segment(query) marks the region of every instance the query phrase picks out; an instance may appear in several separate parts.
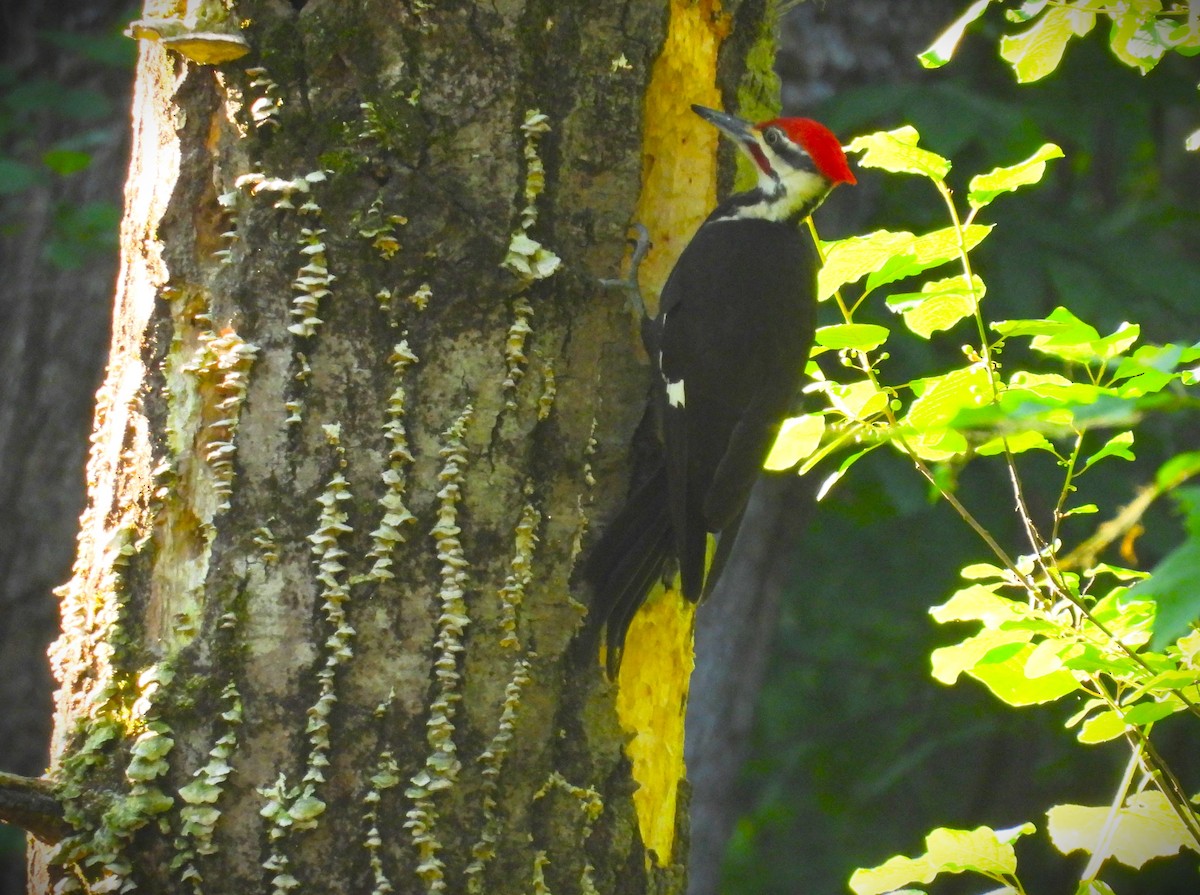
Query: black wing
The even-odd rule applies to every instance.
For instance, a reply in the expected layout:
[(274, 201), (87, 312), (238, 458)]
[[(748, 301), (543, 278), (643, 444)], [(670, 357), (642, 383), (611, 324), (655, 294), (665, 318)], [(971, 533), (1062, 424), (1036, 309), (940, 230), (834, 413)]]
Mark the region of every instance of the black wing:
[(716, 533), (738, 520), (780, 424), (800, 383), (815, 326), (812, 254), (796, 225), (749, 218), (721, 221), (719, 209), (689, 243), (663, 289), (658, 324), (660, 342), (658, 403), (666, 454), (671, 525), (685, 596), (695, 602), (704, 592), (707, 534)]

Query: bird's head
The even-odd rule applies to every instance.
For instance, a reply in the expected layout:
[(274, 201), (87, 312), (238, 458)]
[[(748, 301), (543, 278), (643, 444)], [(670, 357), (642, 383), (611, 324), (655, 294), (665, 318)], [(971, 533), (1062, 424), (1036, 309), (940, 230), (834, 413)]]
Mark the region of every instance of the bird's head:
[(757, 190), (737, 206), (737, 216), (765, 217), (775, 220), (792, 219), (810, 214), (838, 183), (857, 183), (839, 141), (825, 126), (811, 119), (793, 117), (772, 119), (755, 125), (734, 116), (694, 104), (692, 110), (717, 127), (740, 147), (755, 165), (759, 181)]

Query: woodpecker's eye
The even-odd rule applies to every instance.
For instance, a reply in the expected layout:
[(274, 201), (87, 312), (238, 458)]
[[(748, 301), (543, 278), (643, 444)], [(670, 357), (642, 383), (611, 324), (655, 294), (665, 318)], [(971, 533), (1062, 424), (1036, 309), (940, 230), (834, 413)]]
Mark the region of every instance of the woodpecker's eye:
[(776, 128), (770, 128), (765, 131), (764, 138), (767, 144), (772, 147), (777, 147), (781, 145), (783, 141), (783, 134)]

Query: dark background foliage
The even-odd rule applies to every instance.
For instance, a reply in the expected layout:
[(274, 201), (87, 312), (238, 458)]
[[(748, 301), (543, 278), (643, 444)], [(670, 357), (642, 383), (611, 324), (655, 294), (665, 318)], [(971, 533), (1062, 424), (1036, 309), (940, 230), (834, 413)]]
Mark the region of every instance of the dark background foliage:
[[(1018, 845), (1023, 880), (1037, 891), (1072, 891), (1086, 858), (1058, 856), (1044, 836), (1045, 810), (1056, 803), (1108, 804), (1129, 756), (1123, 742), (1081, 747), (1063, 726), (1074, 704), (1012, 711), (966, 678), (950, 690), (930, 678), (928, 653), (962, 635), (935, 625), (926, 611), (957, 589), (960, 566), (989, 559), (985, 547), (947, 506), (933, 504), (924, 482), (899, 455), (878, 450), (858, 465), (815, 510), (787, 588), (742, 789), (745, 807), (727, 854), (722, 891), (732, 893), (844, 892), (851, 872), (898, 853), (921, 854), (924, 834), (937, 826), (1004, 828), (1032, 820), (1043, 832)], [(884, 83), (851, 72), (832, 96), (806, 86), (813, 54), (797, 55), (807, 33), (856, 4), (803, 5), (786, 19), (780, 62), (786, 110), (816, 116), (844, 136), (913, 123), (926, 146), (954, 161), (950, 183), (963, 191), (970, 176), (1026, 157), (1046, 140), (1066, 151), (1040, 186), (997, 201), (985, 214), (998, 227), (978, 251), (977, 270), (988, 284), (984, 315), (993, 320), (1040, 316), (1063, 304), (1106, 333), (1125, 320), (1141, 324), (1144, 341), (1192, 343), (1200, 336), (1200, 158), (1184, 150), (1184, 137), (1200, 124), (1195, 60), (1174, 57), (1144, 77), (1111, 57), (1102, 30), (1071, 44), (1061, 68), (1045, 82), (1018, 86), (996, 48), (1003, 21), (996, 10), (970, 34), (948, 68), (924, 73), (914, 58), (894, 60), (904, 80)], [(1197, 443), (1196, 419), (1151, 421), (1138, 431), (1138, 460), (1085, 480), (1077, 502), (1095, 502), (1111, 515), (1166, 458)], [(944, 208), (926, 182), (861, 171), (859, 189), (870, 212), (848, 211), (860, 232), (882, 228), (922, 232), (946, 225)], [(960, 498), (1009, 546), (1026, 553), (1005, 471), (997, 464), (975, 464), (959, 473)], [(883, 377), (892, 383), (961, 365), (962, 334), (896, 340)], [(1105, 872), (1117, 891), (1182, 895), (1200, 890), (1195, 855), (1153, 862), (1137, 875)], [(1130, 546), (1139, 567), (1148, 568), (1182, 538), (1170, 507), (1158, 507), (1145, 519), (1146, 532)], [(1023, 459), (1034, 514), (1045, 519), (1058, 493), (1051, 462)], [(1155, 730), (1193, 792), (1200, 784), (1194, 745), (1169, 724)], [(966, 3), (931, 8), (914, 54), (930, 42)], [(1086, 536), (1101, 517), (1082, 517), (1064, 532), (1069, 545)], [(979, 892), (987, 883), (977, 878), (970, 883), (935, 886), (935, 891)], [(879, 300), (877, 323), (900, 326)]]
[[(128, 155), (129, 107), (135, 46), (119, 32), (134, 10), (128, 0), (93, 0), (76, 4), (25, 0), (0, 5), (0, 770), (37, 776), (45, 768), (52, 710), (51, 681), (45, 650), (57, 631), (57, 609), (51, 590), (69, 577), (78, 517), (84, 502), (83, 472), (93, 403), (107, 353), (122, 186)], [(0, 824), (0, 894), (23, 892), (23, 838), (18, 830)]]

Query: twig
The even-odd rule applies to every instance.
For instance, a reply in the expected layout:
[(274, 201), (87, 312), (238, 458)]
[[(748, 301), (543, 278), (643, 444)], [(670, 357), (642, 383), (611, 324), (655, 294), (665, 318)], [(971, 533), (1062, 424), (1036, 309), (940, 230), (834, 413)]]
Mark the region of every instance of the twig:
[(32, 778), (0, 772), (0, 821), (22, 828), (45, 843), (54, 844), (70, 834), (71, 828), (64, 818), (62, 806), (54, 794), (51, 782), (40, 778)]

